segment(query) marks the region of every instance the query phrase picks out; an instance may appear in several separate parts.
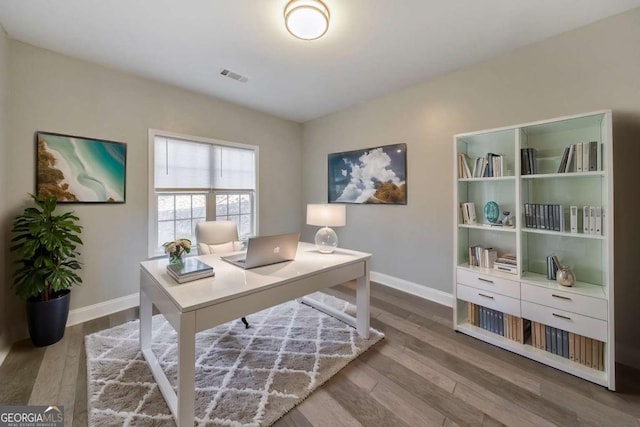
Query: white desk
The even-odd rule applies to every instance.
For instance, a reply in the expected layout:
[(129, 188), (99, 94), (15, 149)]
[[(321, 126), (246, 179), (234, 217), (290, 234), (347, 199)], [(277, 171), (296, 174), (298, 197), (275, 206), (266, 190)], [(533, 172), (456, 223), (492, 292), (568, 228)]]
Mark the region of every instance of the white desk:
[[(369, 268), (370, 254), (342, 249), (338, 249), (332, 254), (320, 254), (312, 244), (300, 242), (295, 260), (249, 270), (244, 270), (223, 261), (216, 255), (204, 255), (197, 258), (214, 267), (216, 276), (182, 284), (176, 283), (166, 272), (167, 258), (141, 262), (140, 287), (140, 343), (142, 352), (165, 399), (179, 427), (194, 426), (195, 370), (195, 334), (226, 322), (311, 293), (352, 280), (357, 279), (356, 297), (357, 317), (352, 317), (308, 298), (302, 298), (303, 302), (338, 318), (355, 327), (360, 336), (368, 339), (369, 323)], [(177, 364), (178, 374), (177, 395), (173, 390), (168, 380), (151, 348), (152, 312), (153, 304), (177, 331)]]

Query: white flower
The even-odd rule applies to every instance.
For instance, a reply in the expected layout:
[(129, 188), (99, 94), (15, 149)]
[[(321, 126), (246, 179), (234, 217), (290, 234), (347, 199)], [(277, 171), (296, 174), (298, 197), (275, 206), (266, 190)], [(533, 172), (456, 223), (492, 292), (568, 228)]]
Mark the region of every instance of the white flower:
[(168, 246), (165, 247), (165, 253), (172, 253), (176, 251), (177, 250), (177, 246), (175, 242), (171, 242)]

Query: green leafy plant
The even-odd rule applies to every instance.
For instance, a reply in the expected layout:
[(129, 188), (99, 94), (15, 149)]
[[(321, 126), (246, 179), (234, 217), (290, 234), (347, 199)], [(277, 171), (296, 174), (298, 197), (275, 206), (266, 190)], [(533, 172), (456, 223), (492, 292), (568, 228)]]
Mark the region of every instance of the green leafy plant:
[(54, 297), (57, 292), (67, 289), (74, 285), (82, 283), (82, 279), (75, 271), (81, 269), (81, 263), (75, 258), (80, 254), (77, 250), (78, 245), (82, 245), (82, 241), (79, 236), (82, 227), (75, 223), (80, 219), (71, 212), (58, 215), (53, 215), (57, 205), (56, 199), (51, 197), (40, 200), (34, 195), (30, 194), (37, 207), (26, 208), (23, 213), (15, 218), (13, 222), (12, 232), (16, 234), (11, 241), (15, 244), (9, 248), (18, 254), (19, 258), (16, 262), (18, 266), (13, 274), (15, 292), (21, 299), (37, 298), (42, 301), (46, 301)]

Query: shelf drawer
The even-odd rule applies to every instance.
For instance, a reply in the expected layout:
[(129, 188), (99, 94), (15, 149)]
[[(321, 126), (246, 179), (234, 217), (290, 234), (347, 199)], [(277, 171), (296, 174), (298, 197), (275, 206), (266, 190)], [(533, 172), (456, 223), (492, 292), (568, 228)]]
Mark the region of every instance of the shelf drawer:
[(458, 268), (457, 271), (457, 283), (459, 283), (479, 289), (488, 291), (511, 297), (511, 298), (520, 299), (520, 282), (510, 280), (502, 278)]
[(497, 293), (479, 289), (461, 284), (457, 284), (457, 298), (466, 301), (519, 317), (521, 317), (520, 300), (506, 296)]
[(543, 287), (522, 283), (522, 299), (531, 302), (591, 317), (607, 321), (608, 318), (607, 313), (607, 300), (595, 298), (568, 292), (543, 288)]
[(557, 328), (602, 341), (607, 343), (607, 322), (605, 321), (586, 316), (533, 303), (526, 301), (522, 301), (522, 317), (534, 321)]

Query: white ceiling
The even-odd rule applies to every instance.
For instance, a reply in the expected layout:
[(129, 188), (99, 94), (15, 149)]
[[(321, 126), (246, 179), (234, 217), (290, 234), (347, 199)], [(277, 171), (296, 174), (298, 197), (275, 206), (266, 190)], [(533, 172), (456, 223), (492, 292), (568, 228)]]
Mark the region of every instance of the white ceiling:
[[(295, 121), (304, 122), (393, 91), (436, 75), (480, 61), (548, 37), (639, 6), (639, 0), (324, 0), (331, 12), (330, 29), (324, 37), (313, 42), (294, 39), (284, 28), (282, 13), (286, 0), (0, 0), (0, 22), (11, 38), (54, 51), (211, 95)], [(223, 67), (249, 77), (248, 83), (240, 83), (217, 75)]]

